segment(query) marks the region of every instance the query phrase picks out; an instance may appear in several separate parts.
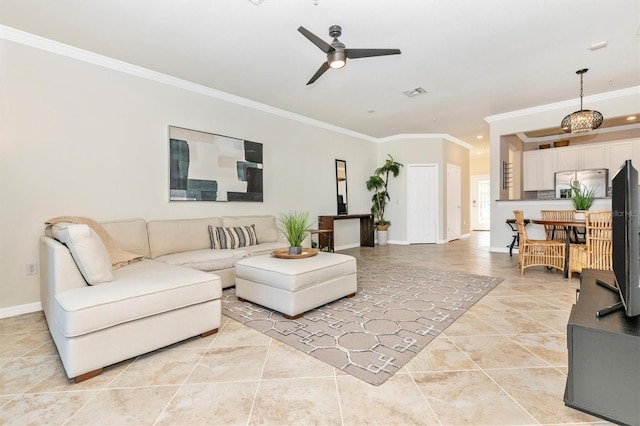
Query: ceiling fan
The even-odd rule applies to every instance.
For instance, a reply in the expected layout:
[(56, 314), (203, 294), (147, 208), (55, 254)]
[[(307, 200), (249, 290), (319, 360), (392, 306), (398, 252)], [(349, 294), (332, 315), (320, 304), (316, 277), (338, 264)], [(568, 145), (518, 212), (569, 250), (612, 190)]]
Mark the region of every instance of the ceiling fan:
[(308, 30), (301, 26), (298, 29), (306, 38), (327, 54), (327, 61), (323, 63), (307, 84), (308, 85), (313, 83), (330, 68), (338, 69), (345, 66), (347, 58), (351, 59), (399, 54), (402, 52), (398, 49), (349, 49), (337, 39), (341, 34), (341, 27), (338, 25), (334, 25), (329, 28), (329, 35), (333, 38), (333, 42), (329, 44)]

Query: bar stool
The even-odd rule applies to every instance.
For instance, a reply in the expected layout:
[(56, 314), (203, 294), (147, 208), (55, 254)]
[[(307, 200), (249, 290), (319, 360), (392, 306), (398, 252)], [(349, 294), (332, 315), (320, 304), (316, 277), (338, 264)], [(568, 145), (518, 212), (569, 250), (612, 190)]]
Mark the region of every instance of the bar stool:
[[(516, 219), (512, 218), (510, 219), (506, 219), (506, 222), (513, 232), (513, 238), (512, 243), (506, 246), (509, 248), (509, 253), (512, 257), (512, 253), (513, 247), (519, 245), (519, 235), (517, 231), (517, 227), (515, 225), (515, 220)], [(529, 224), (530, 220), (528, 219), (524, 219), (524, 222), (525, 226)]]

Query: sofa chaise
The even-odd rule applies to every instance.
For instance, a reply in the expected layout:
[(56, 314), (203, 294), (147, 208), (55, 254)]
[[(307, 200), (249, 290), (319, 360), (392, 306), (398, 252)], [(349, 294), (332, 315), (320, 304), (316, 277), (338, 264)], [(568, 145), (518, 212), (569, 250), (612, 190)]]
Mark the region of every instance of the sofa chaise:
[[(221, 322), (221, 290), (235, 284), (234, 264), (239, 260), (255, 254), (265, 254), (287, 245), (277, 232), (275, 216), (228, 216), (197, 219), (145, 221), (138, 219), (100, 223), (101, 227), (118, 246), (140, 258), (120, 268), (113, 268), (108, 253), (93, 230), (85, 224), (57, 223), (48, 227), (40, 242), (41, 284), (41, 301), (49, 329), (68, 377), (80, 382), (101, 373), (104, 367), (198, 335), (205, 336), (216, 332)], [(231, 228), (249, 226), (256, 231), (251, 244), (236, 248), (238, 240), (224, 248), (211, 248), (215, 243), (220, 244), (222, 239), (213, 237), (216, 231), (228, 236)], [(89, 260), (80, 256), (83, 250), (90, 253)]]

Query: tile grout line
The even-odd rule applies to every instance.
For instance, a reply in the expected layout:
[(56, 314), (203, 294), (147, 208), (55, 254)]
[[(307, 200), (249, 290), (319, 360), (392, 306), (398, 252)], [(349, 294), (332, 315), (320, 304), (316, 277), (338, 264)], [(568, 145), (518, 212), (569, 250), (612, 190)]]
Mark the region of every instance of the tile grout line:
[[(193, 372), (197, 367), (200, 363), (206, 354), (212, 343), (217, 339), (217, 334), (212, 342), (205, 348), (203, 352), (200, 356), (197, 362), (195, 362), (188, 374), (186, 376), (180, 384), (176, 390), (174, 394), (165, 405), (153, 424), (155, 426), (165, 413), (167, 409), (171, 404), (180, 391), (181, 391), (188, 380), (191, 376)], [(168, 386), (176, 386), (174, 385), (165, 385)], [(219, 329), (218, 333), (221, 331)]]
[(341, 425), (344, 426), (344, 418), (342, 406), (342, 401), (340, 395), (340, 393), (338, 383), (338, 376), (336, 373), (336, 369), (337, 368), (333, 367), (334, 380), (334, 384), (335, 386), (339, 412), (340, 415)]
[(118, 374), (111, 380), (103, 385), (102, 388), (96, 389), (96, 393), (93, 397), (88, 399), (85, 403), (62, 423), (62, 426), (66, 425), (84, 408), (92, 402), (101, 394), (106, 390), (108, 390), (108, 386), (112, 383), (119, 377), (135, 362), (140, 359), (140, 356), (136, 356), (134, 361), (130, 363)]
[(257, 385), (254, 394), (252, 401), (251, 407), (249, 413), (246, 424), (249, 425), (252, 417), (255, 404), (259, 389), (263, 380), (263, 376), (266, 366), (267, 361), (273, 340), (273, 338), (269, 338), (269, 344), (267, 345), (267, 349), (261, 370)]
[(413, 372), (409, 371), (408, 373), (411, 378), (412, 381), (419, 393), (422, 398), (429, 408), (433, 416), (436, 420), (437, 421), (439, 426), (442, 426), (442, 423), (440, 419), (426, 396), (418, 384), (417, 385), (416, 379), (413, 374)]

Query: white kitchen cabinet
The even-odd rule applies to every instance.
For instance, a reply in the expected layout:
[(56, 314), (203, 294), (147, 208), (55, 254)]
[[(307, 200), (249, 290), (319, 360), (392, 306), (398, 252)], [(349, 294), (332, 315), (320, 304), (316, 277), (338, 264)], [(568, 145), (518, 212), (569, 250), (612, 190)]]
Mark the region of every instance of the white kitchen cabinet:
[(632, 159), (632, 163), (634, 163), (634, 167), (638, 168), (640, 165), (633, 161), (634, 153), (634, 141), (630, 140), (625, 141), (610, 143), (610, 160), (608, 168), (609, 168), (609, 178), (610, 180), (627, 159)]
[(579, 151), (579, 169), (591, 169), (610, 168), (610, 144), (594, 144), (590, 145), (582, 145), (578, 147)]
[(579, 169), (579, 160), (578, 162), (579, 155), (577, 147), (569, 147), (565, 148), (553, 148), (556, 153), (556, 160), (557, 162), (555, 171), (560, 171), (575, 170)]
[(627, 139), (606, 143), (588, 144), (539, 150), (523, 151), (523, 191), (554, 190), (554, 173), (560, 171), (608, 168), (610, 180), (626, 159), (632, 159), (635, 168), (640, 170), (640, 139)]
[(539, 151), (540, 154), (539, 159), (539, 175), (538, 180), (539, 186), (539, 190), (554, 190), (554, 173), (557, 168), (557, 154), (551, 149), (548, 149)]
[(523, 191), (554, 190), (554, 174), (556, 167), (556, 154), (550, 149), (545, 150), (525, 151), (523, 154)]

